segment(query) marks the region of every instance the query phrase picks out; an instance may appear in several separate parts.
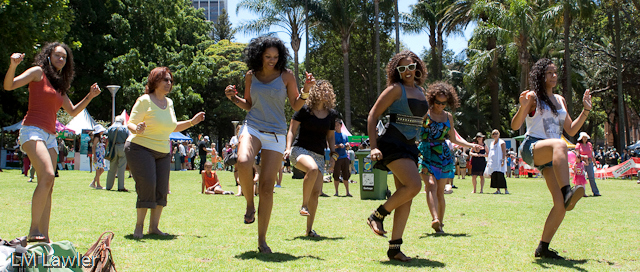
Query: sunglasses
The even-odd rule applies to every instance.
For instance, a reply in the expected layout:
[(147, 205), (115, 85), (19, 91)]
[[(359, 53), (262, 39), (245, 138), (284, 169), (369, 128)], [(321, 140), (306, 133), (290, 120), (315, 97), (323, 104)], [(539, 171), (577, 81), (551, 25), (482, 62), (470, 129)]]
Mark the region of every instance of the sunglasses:
[(403, 73), (408, 69), (410, 71), (414, 71), (416, 69), (417, 65), (416, 63), (414, 63), (404, 66), (397, 66), (396, 69), (397, 69), (399, 73)]
[(440, 101), (436, 99), (435, 101), (434, 99), (434, 104), (439, 105), (445, 106), (447, 103), (447, 101)]

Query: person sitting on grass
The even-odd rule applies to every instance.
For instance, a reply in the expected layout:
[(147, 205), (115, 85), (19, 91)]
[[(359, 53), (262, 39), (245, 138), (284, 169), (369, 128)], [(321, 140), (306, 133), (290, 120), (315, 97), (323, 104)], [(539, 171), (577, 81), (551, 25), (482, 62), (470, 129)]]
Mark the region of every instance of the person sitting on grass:
[(202, 189), (201, 193), (206, 194), (218, 194), (231, 195), (234, 193), (231, 191), (224, 191), (221, 186), (217, 175), (216, 171), (212, 171), (213, 165), (211, 162), (207, 161), (204, 166), (205, 170), (202, 171)]

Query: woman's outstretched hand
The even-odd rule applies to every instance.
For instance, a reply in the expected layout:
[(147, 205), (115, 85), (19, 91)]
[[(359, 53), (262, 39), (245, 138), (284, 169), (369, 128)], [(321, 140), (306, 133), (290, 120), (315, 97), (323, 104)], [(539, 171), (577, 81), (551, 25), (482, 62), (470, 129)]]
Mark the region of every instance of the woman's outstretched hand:
[(584, 110), (590, 111), (592, 108), (592, 98), (590, 94), (590, 89), (588, 89), (584, 92), (583, 99), (583, 106)]

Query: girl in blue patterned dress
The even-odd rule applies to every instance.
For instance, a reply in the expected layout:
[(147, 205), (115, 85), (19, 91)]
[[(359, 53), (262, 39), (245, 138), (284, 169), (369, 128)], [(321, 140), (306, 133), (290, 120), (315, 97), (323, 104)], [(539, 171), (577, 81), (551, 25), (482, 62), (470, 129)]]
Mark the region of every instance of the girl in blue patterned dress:
[(463, 139), (456, 138), (455, 128), (452, 127), (453, 119), (451, 114), (443, 109), (448, 105), (453, 110), (459, 106), (458, 98), (454, 88), (450, 84), (442, 82), (436, 82), (428, 86), (426, 98), (430, 107), (427, 113), (423, 119), (423, 123), (420, 133), (420, 141), (418, 148), (422, 156), (420, 160), (420, 175), (425, 184), (425, 188), (427, 201), (432, 218), (432, 228), (438, 233), (443, 233), (442, 224), (446, 205), (444, 197), (444, 187), (454, 176), (455, 170), (454, 157), (445, 139), (449, 138), (452, 143), (477, 150), (482, 149), (481, 145), (469, 143)]

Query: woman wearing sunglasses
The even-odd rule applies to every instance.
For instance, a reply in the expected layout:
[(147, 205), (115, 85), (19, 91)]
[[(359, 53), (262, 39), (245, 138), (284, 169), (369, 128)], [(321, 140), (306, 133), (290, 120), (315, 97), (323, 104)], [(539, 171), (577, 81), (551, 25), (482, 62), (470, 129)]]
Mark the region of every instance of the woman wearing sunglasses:
[(436, 82), (428, 86), (428, 91), (426, 96), (430, 107), (427, 113), (424, 117), (420, 135), (421, 142), (419, 143), (418, 148), (422, 155), (420, 162), (420, 175), (425, 184), (426, 198), (432, 218), (431, 227), (438, 233), (445, 233), (442, 229), (444, 216), (446, 205), (444, 196), (445, 185), (453, 179), (455, 173), (454, 158), (449, 146), (445, 141), (447, 137), (452, 143), (478, 151), (483, 146), (469, 143), (463, 139), (456, 138), (456, 131), (453, 125), (453, 119), (452, 114), (444, 110), (447, 105), (454, 111), (459, 105), (458, 96), (453, 87), (449, 84), (442, 82)]
[[(383, 91), (370, 111), (368, 118), (368, 129), (371, 151), (371, 160), (376, 162), (374, 168), (392, 172), (394, 176), (396, 191), (384, 204), (379, 206), (370, 216), (367, 221), (374, 233), (385, 237), (386, 232), (383, 227), (383, 220), (391, 211), (395, 210), (392, 235), (387, 255), (391, 260), (410, 261), (411, 259), (401, 252), (402, 236), (410, 212), (412, 200), (419, 192), (421, 188), (420, 176), (417, 165), (419, 153), (415, 143), (423, 117), (429, 108), (423, 90), (420, 86), (426, 78), (427, 72), (424, 64), (416, 54), (410, 51), (403, 51), (393, 57), (387, 65), (387, 88)], [(383, 135), (378, 138), (376, 131), (377, 118), (389, 108), (390, 121)]]

